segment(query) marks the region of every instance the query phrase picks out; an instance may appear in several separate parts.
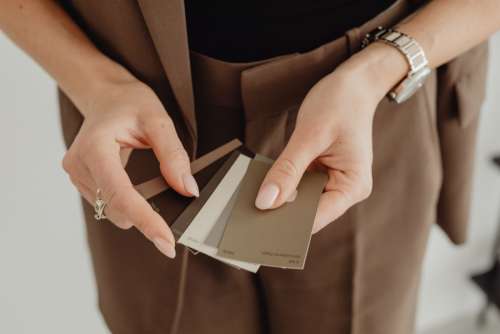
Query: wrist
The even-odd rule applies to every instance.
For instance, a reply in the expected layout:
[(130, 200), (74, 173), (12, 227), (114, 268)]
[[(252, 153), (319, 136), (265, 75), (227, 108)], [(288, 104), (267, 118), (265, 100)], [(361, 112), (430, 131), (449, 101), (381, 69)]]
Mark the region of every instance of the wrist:
[(131, 73), (119, 64), (112, 61), (107, 59), (100, 59), (94, 63), (88, 62), (86, 67), (81, 69), (81, 71), (75, 71), (74, 76), (75, 80), (71, 84), (61, 85), (61, 87), (85, 118), (90, 115), (96, 102), (104, 95), (112, 95), (112, 92), (124, 84), (138, 81)]
[(357, 81), (366, 88), (366, 92), (368, 96), (378, 103), (386, 96), (388, 92), (398, 84), (406, 75), (410, 69), (409, 65), (404, 55), (394, 48), (388, 45), (381, 43), (373, 43), (355, 54), (340, 66), (336, 71), (346, 72)]

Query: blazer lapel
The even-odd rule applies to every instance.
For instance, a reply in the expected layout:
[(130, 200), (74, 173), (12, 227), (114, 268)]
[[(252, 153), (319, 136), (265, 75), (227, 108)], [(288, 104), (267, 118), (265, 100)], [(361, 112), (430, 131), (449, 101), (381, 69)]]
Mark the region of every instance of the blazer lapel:
[(192, 140), (193, 151), (196, 151), (197, 132), (193, 90), (187, 33), (184, 0), (138, 0), (139, 5), (143, 14), (145, 21), (160, 58), (163, 67), (165, 71), (174, 95), (185, 120)]

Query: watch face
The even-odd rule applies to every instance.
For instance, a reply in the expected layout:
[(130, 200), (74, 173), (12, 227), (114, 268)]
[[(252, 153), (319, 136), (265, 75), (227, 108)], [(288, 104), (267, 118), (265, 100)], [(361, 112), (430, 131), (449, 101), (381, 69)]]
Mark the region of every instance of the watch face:
[(402, 103), (412, 96), (418, 89), (422, 87), (425, 80), (430, 74), (431, 72), (430, 68), (426, 67), (408, 77), (401, 82), (389, 95), (389, 97), (398, 103)]

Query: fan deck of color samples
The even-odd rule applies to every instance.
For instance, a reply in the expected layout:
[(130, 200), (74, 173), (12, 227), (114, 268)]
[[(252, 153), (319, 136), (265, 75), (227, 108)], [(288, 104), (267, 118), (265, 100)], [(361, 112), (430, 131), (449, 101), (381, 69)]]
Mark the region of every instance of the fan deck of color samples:
[[(180, 214), (176, 217), (171, 227), (179, 243), (185, 245), (195, 252), (204, 254), (234, 267), (256, 272), (260, 265), (303, 270), (311, 237), (312, 227), (320, 197), (327, 180), (327, 175), (317, 172), (306, 172), (297, 188), (298, 192), (296, 199), (277, 209), (260, 211), (254, 205), (258, 190), (267, 172), (272, 165), (272, 160), (252, 153), (243, 147), (239, 141), (233, 140), (197, 160), (193, 161), (191, 167), (196, 176), (217, 161), (219, 166), (201, 189), (199, 197), (188, 201)], [(161, 203), (161, 197), (168, 188), (171, 201), (175, 200), (181, 203), (187, 200), (176, 197), (160, 177), (135, 186), (146, 199), (157, 198)], [(161, 207), (158, 211), (162, 214)]]

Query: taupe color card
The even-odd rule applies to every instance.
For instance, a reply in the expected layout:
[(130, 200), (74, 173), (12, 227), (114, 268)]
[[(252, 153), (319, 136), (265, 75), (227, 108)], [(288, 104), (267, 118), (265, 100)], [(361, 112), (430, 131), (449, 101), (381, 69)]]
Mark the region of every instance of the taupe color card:
[[(218, 247), (223, 235), (226, 226), (230, 216), (235, 204), (241, 185), (240, 185), (232, 195), (223, 212), (218, 219), (216, 223), (210, 232), (210, 233), (205, 241), (206, 244), (213, 247)], [(273, 160), (258, 154), (255, 156), (255, 160), (269, 163), (273, 163)]]
[(320, 196), (327, 181), (327, 174), (315, 172), (306, 172), (299, 185), (297, 198), (293, 202), (285, 204), (278, 209), (261, 211), (255, 207), (255, 199), (260, 186), (271, 164), (262, 161), (252, 160), (243, 179), (237, 199), (219, 246), (218, 255), (226, 258), (258, 263), (268, 266), (296, 269), (303, 269), (311, 237), (312, 228)]
[(237, 259), (227, 259), (217, 256), (217, 248), (209, 246), (204, 243), (211, 230), (224, 210), (228, 202), (243, 178), (250, 162), (252, 159), (240, 153), (222, 180), (201, 209), (189, 225), (178, 241), (180, 243), (204, 254), (226, 263), (255, 273), (259, 269), (259, 264), (244, 262)]

